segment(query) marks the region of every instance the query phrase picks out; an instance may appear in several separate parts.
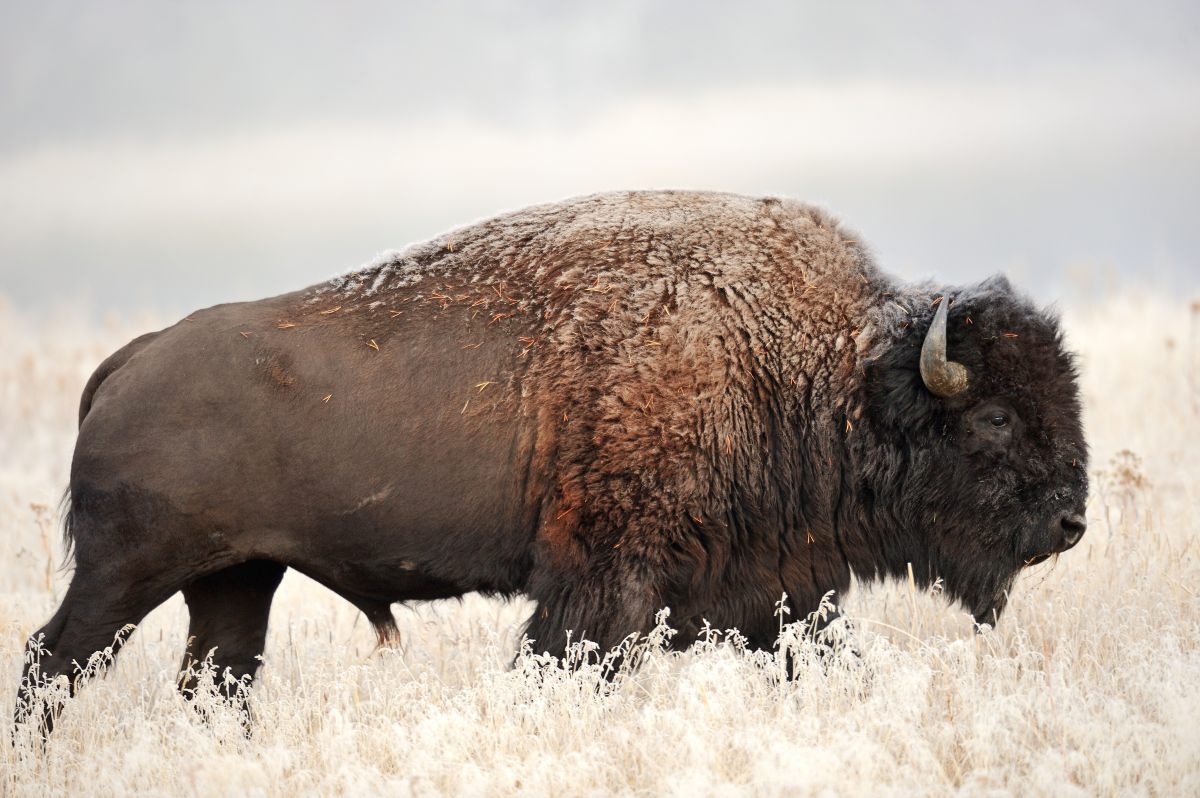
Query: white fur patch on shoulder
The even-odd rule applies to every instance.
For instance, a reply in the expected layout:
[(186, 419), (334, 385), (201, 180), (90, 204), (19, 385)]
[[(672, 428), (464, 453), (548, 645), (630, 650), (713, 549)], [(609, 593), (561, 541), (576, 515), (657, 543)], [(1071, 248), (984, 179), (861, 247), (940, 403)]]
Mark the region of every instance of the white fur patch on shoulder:
[(428, 245), (424, 242), (411, 245), (402, 250), (389, 249), (376, 254), (371, 260), (352, 270), (338, 275), (319, 285), (312, 292), (311, 301), (331, 295), (369, 298), (384, 292), (405, 287), (417, 283), (427, 272), (412, 255)]

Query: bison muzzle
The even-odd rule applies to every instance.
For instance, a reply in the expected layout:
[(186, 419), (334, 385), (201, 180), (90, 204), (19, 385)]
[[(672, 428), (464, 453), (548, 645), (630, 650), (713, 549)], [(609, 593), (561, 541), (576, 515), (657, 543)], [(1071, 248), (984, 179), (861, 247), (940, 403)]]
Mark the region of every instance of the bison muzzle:
[(563, 655), (568, 631), (605, 649), (652, 626), (656, 610), (669, 605), (679, 647), (687, 645), (704, 625), (739, 629), (752, 646), (772, 647), (778, 631), (776, 604), (784, 593), (804, 612), (852, 582), (912, 573), (921, 586), (938, 581), (981, 622), (995, 622), (1020, 569), (1073, 546), (1085, 529), (1086, 459), (1075, 370), (1055, 319), (996, 278), (968, 288), (901, 284), (879, 270), (862, 242), (819, 209), (788, 200), (690, 192), (631, 192), (591, 196), (504, 214), (386, 256), (357, 272), (274, 299), (212, 307), (133, 341), (101, 364), (83, 391), (64, 523), (76, 566), (62, 606), (34, 637), (47, 653), (23, 677), (17, 717), (28, 714), (35, 685), (62, 675), (75, 682), (76, 666), (179, 590), (191, 614), (185, 665), (206, 655), (235, 678), (252, 677), (263, 649), (273, 592), (291, 567), (353, 602), (385, 639), (395, 632), (392, 603), (482, 594), (527, 596), (537, 603), (525, 632), (536, 650)]

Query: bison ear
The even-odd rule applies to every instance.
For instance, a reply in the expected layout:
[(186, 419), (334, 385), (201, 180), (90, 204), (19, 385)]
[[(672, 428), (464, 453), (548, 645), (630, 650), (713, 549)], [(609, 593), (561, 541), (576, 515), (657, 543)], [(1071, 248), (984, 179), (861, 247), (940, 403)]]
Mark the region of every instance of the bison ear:
[(919, 355), (923, 335), (922, 331), (905, 338), (892, 340), (889, 345), (875, 346), (870, 359), (865, 361), (864, 368), (868, 413), (878, 422), (888, 427), (924, 428), (930, 425), (939, 405), (924, 385), (919, 369)]

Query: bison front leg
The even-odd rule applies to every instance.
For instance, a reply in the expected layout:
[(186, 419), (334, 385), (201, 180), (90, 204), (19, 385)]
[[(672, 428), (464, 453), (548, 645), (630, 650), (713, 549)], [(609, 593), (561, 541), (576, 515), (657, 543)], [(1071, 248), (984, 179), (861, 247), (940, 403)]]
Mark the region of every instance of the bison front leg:
[(856, 662), (861, 656), (854, 640), (853, 629), (836, 603), (841, 594), (831, 590), (821, 599), (816, 608), (799, 618), (795, 624), (781, 630), (772, 636), (770, 646), (759, 644), (757, 648), (765, 649), (772, 648), (782, 660), (785, 675), (790, 681), (803, 672), (802, 661), (814, 655), (821, 662), (827, 665), (834, 663)]
[[(568, 642), (590, 641), (598, 646), (590, 656), (592, 662), (599, 662), (630, 636), (643, 636), (653, 627), (656, 612), (663, 607), (663, 590), (637, 563), (608, 563), (606, 568), (588, 571), (584, 574), (556, 573), (535, 574), (529, 593), (538, 602), (535, 611), (527, 625), (525, 634), (535, 653), (547, 653), (561, 660), (566, 659)], [(608, 677), (620, 669), (621, 657), (617, 654), (609, 659)]]
[(244, 714), (248, 729), (249, 716), (244, 687), (257, 673), (264, 647), (272, 598), (287, 568), (277, 563), (257, 560), (229, 567), (194, 581), (183, 589), (190, 616), (187, 648), (182, 662), (179, 689), (184, 697), (194, 702), (197, 694), (198, 669), (210, 666), (214, 667), (217, 691)]

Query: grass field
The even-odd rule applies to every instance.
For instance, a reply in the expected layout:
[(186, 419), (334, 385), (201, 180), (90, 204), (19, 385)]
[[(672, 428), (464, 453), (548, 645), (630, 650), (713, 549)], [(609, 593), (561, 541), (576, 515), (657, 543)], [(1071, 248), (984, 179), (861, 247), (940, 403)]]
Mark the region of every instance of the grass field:
[[(372, 630), (353, 608), (304, 578), (289, 573), (276, 600), (262, 674), (252, 693), (258, 730), (246, 740), (234, 714), (214, 705), (210, 723), (202, 723), (173, 690), (188, 619), (178, 595), (138, 628), (115, 667), (71, 700), (45, 753), (26, 736), (0, 745), (0, 793), (10, 796), (55, 794), (638, 795), (1200, 795), (1200, 393), (1200, 309), (1183, 298), (1116, 298), (1065, 314), (1070, 343), (1079, 351), (1092, 459), (1088, 534), (1076, 549), (1023, 575), (998, 629), (975, 634), (964, 611), (900, 583), (851, 592), (845, 606), (861, 656), (808, 667), (798, 680), (781, 683), (774, 658), (740, 650), (735, 636), (720, 635), (685, 654), (668, 654), (648, 645), (642, 666), (612, 690), (596, 691), (596, 673), (547, 672), (526, 658), (509, 667), (528, 605), (478, 599), (395, 609), (404, 641), (398, 650), (375, 651)], [(153, 321), (90, 324), (68, 317), (33, 317), (0, 303), (0, 672), (7, 707), (15, 694), (25, 638), (49, 617), (66, 587), (55, 507), (66, 483), (79, 390), (99, 360)]]

